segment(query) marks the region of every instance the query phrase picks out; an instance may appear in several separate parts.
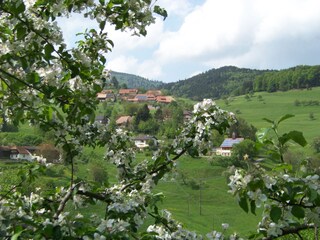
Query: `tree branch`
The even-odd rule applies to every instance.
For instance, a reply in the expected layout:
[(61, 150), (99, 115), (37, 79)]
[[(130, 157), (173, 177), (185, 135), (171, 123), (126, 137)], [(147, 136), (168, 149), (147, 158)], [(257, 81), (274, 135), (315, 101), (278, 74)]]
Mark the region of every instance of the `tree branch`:
[(288, 206), (299, 206), (303, 208), (312, 209), (318, 206), (315, 205), (307, 206), (302, 204), (301, 202), (299, 203), (292, 203), (284, 202), (276, 198), (272, 197), (268, 197), (269, 199), (279, 203), (285, 204), (283, 205)]
[(304, 224), (299, 226), (291, 228), (285, 228), (281, 229), (282, 231), (282, 232), (281, 236), (271, 236), (263, 238), (263, 240), (270, 240), (277, 239), (277, 238), (291, 234), (297, 234), (301, 239), (300, 231), (310, 229), (315, 227), (315, 225), (313, 224)]
[(67, 202), (71, 199), (73, 191), (74, 191), (74, 189), (78, 187), (81, 183), (82, 182), (80, 182), (73, 186), (70, 186), (69, 190), (68, 191), (61, 201), (58, 208), (53, 217), (55, 219), (57, 219), (59, 216), (63, 211)]

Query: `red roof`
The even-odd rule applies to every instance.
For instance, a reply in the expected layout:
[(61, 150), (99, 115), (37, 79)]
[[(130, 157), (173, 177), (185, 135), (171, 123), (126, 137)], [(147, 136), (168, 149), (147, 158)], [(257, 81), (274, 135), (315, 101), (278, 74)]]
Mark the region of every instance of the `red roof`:
[(119, 117), (116, 121), (116, 124), (119, 125), (125, 124), (130, 122), (132, 119), (132, 117), (130, 116), (123, 116)]
[(120, 95), (130, 94), (134, 94), (138, 93), (138, 89), (120, 89), (119, 92)]
[(162, 93), (160, 90), (149, 90), (145, 93), (147, 94), (151, 94), (155, 96), (159, 96), (163, 94)]
[(174, 99), (170, 96), (157, 96), (156, 99), (157, 102), (166, 103), (171, 103)]

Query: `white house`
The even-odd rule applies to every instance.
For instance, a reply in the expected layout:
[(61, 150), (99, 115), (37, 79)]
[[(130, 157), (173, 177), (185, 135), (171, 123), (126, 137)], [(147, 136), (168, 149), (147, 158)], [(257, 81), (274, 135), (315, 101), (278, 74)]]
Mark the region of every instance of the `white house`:
[(149, 147), (148, 141), (149, 142), (150, 140), (154, 141), (155, 144), (157, 144), (157, 140), (156, 138), (152, 136), (145, 135), (143, 136), (138, 136), (134, 138), (133, 138), (135, 146), (140, 149), (142, 149), (148, 147)]
[(19, 160), (23, 160), (32, 161), (33, 159), (33, 157), (31, 153), (24, 147), (16, 146), (12, 146), (14, 147), (11, 147), (10, 159)]
[(245, 139), (243, 138), (226, 138), (220, 146), (220, 147), (216, 149), (216, 155), (225, 156), (231, 156), (232, 152), (233, 145), (237, 144), (243, 141)]

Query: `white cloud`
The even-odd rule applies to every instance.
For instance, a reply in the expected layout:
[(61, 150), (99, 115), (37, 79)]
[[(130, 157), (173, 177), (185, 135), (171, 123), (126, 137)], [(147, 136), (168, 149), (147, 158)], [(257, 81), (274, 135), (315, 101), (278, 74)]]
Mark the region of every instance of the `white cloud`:
[(161, 75), (161, 70), (160, 66), (156, 64), (153, 60), (140, 61), (137, 59), (131, 56), (132, 57), (127, 57), (123, 55), (121, 55), (109, 61), (107, 67), (110, 71), (111, 70), (128, 73), (133, 73), (140, 76), (147, 77), (145, 78), (156, 80), (157, 78), (158, 80)]
[[(158, 0), (157, 4), (167, 9), (170, 17), (164, 22), (159, 18), (156, 23), (148, 27), (148, 37), (133, 37), (128, 33), (113, 30), (113, 26), (108, 29), (109, 38), (115, 42), (115, 49), (107, 56), (108, 62), (107, 67), (117, 71), (122, 71), (164, 81), (175, 81), (212, 68), (230, 65), (253, 68), (283, 68), (301, 64), (319, 64), (320, 56), (320, 0), (232, 0)], [(75, 39), (70, 35), (83, 26), (90, 27), (92, 23), (85, 22), (77, 18), (63, 23), (64, 30), (68, 41)]]
[[(178, 31), (167, 35), (167, 38), (162, 41), (156, 55), (164, 65), (166, 63), (171, 64), (178, 61), (183, 61), (187, 62), (192, 61), (202, 62), (203, 66), (209, 68), (228, 65), (235, 65), (247, 67), (274, 67), (287, 64), (299, 64), (299, 57), (306, 58), (312, 53), (308, 54), (296, 50), (296, 54), (292, 53), (296, 48), (304, 48), (309, 51), (315, 51), (319, 52), (319, 47), (316, 46), (315, 42), (320, 40), (320, 1), (314, 0), (284, 0), (280, 1), (272, 0), (257, 1), (251, 0), (227, 0), (223, 1), (215, 0), (207, 0), (202, 6), (195, 9), (185, 18), (183, 23)], [(313, 50), (308, 48), (308, 43), (317, 48)], [(317, 55), (313, 56), (319, 59)]]
[(119, 31), (114, 30), (114, 27), (110, 26), (109, 27), (108, 31), (108, 35), (115, 45), (113, 52), (116, 52), (116, 54), (122, 54), (127, 52), (133, 50), (144, 48), (152, 48), (157, 46), (161, 40), (161, 36), (163, 35), (163, 31), (164, 25), (163, 21), (156, 21), (156, 23), (149, 26), (147, 28), (148, 33), (146, 37), (142, 36), (138, 37), (137, 36), (133, 36), (132, 33)]
[(172, 16), (176, 15), (177, 16), (184, 16), (192, 10), (193, 6), (189, 0), (159, 0), (156, 4), (164, 8), (165, 8), (168, 13), (169, 17)]
[(68, 47), (71, 48), (75, 43), (77, 41), (82, 38), (80, 36), (76, 36), (77, 33), (86, 31), (84, 30), (86, 29), (97, 28), (97, 23), (94, 21), (87, 18), (84, 18), (82, 15), (74, 13), (68, 18), (59, 18), (57, 19), (59, 27), (63, 30), (64, 39)]
[(160, 45), (157, 55), (166, 62), (169, 59), (173, 61), (188, 58), (200, 58), (204, 57), (210, 53), (214, 53), (220, 55), (224, 50), (228, 52), (230, 47), (241, 39), (250, 37), (251, 34), (247, 35), (252, 31), (247, 24), (249, 23), (248, 16), (244, 14), (244, 8), (243, 1), (238, 0), (236, 1), (229, 0), (221, 1), (215, 1), (211, 0), (205, 2), (202, 6), (197, 8), (185, 18), (184, 22), (179, 31), (168, 36)]

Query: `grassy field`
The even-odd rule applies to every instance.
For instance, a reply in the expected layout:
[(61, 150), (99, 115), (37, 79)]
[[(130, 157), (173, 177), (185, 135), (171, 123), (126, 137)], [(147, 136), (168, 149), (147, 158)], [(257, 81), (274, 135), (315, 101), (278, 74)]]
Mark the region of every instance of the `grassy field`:
[[(284, 131), (295, 130), (302, 131), (308, 142), (311, 142), (314, 137), (320, 136), (320, 134), (317, 130), (320, 124), (320, 105), (310, 106), (295, 106), (295, 101), (320, 101), (320, 88), (318, 87), (311, 90), (294, 90), (285, 92), (265, 93), (267, 92), (255, 93), (252, 97), (248, 98), (244, 96), (233, 97), (228, 100), (229, 104), (227, 105), (225, 100), (218, 100), (216, 103), (224, 109), (231, 111), (235, 113), (240, 112), (239, 116), (243, 118), (257, 128), (267, 127), (270, 125), (262, 119), (267, 118), (275, 121), (285, 114), (292, 114), (296, 117), (287, 120), (284, 125), (283, 123), (280, 130)], [(310, 119), (310, 114), (313, 114), (314, 119)]]
[[(167, 209), (172, 213), (174, 218), (183, 223), (185, 227), (198, 233), (205, 234), (213, 230), (221, 230), (221, 223), (230, 223), (229, 233), (238, 232), (243, 236), (247, 236), (252, 231), (256, 229), (261, 211), (255, 216), (250, 213), (245, 213), (238, 205), (235, 198), (228, 193), (227, 178), (224, 167), (212, 166), (209, 159), (205, 158), (198, 158), (196, 159), (185, 156), (177, 162), (177, 167), (174, 173), (171, 174), (155, 188), (155, 192), (162, 192), (165, 196), (163, 203), (159, 206), (163, 209)], [(295, 117), (286, 121), (282, 126), (282, 131), (297, 130), (302, 131), (309, 142), (315, 137), (320, 135), (317, 129), (320, 124), (320, 106), (295, 106), (295, 101), (320, 101), (320, 88), (313, 88), (312, 90), (294, 91), (271, 93), (256, 93), (249, 98), (244, 96), (235, 97), (228, 99), (228, 105), (223, 99), (216, 102), (224, 109), (234, 112), (258, 128), (265, 127), (269, 127), (268, 123), (262, 120), (264, 118), (277, 119), (286, 114), (294, 114)], [(76, 166), (76, 173), (77, 177), (84, 179), (92, 180), (91, 166), (98, 165), (106, 169), (108, 173), (108, 177), (110, 184), (116, 182), (116, 169), (112, 166), (102, 160), (104, 153), (104, 148), (98, 148), (94, 150), (90, 149), (86, 149), (85, 154)], [(56, 167), (56, 174), (45, 176), (39, 182), (45, 187), (67, 183), (70, 175), (70, 168), (61, 165)], [(0, 163), (0, 170), (3, 171), (1, 183), (12, 184), (18, 181), (16, 173), (17, 171), (15, 165), (11, 164)], [(103, 213), (104, 205), (98, 204), (82, 211), (84, 215), (89, 216), (94, 213)], [(34, 134), (36, 131), (25, 126), (19, 131)], [(138, 161), (145, 158), (150, 158), (141, 153), (137, 155)], [(312, 112), (314, 119), (309, 118)], [(61, 175), (58, 180), (57, 175)]]
[[(227, 179), (225, 172), (226, 169), (216, 166), (212, 166), (206, 158), (198, 158), (196, 159), (186, 156), (179, 160), (177, 168), (178, 178), (165, 180), (156, 188), (156, 191), (163, 192), (166, 197), (161, 207), (169, 210), (177, 220), (182, 222), (188, 229), (193, 230), (199, 233), (206, 234), (214, 229), (222, 231), (221, 226), (222, 223), (230, 223), (229, 229), (230, 233), (237, 232), (246, 235), (257, 226), (259, 212), (256, 216), (244, 212), (238, 205), (235, 198), (228, 192)], [(181, 179), (181, 173), (186, 176), (185, 185)]]

